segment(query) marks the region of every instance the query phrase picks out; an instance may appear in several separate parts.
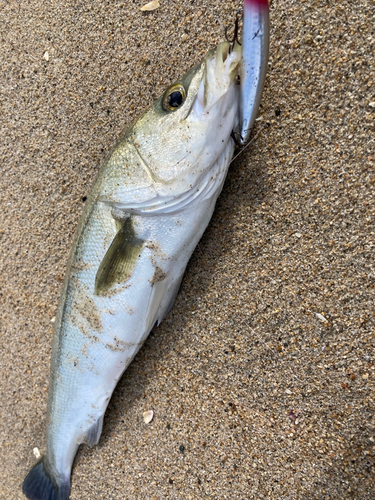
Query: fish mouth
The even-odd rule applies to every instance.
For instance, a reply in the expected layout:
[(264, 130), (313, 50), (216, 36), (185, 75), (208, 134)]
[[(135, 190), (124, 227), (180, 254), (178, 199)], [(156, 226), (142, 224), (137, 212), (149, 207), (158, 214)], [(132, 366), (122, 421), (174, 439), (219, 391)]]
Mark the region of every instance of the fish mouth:
[[(221, 56), (222, 62), (225, 63), (228, 57), (233, 52), (235, 52), (240, 58), (241, 54), (241, 47), (239, 43), (237, 42), (234, 43), (230, 42), (221, 42), (216, 49), (216, 57), (218, 60), (221, 54)], [(239, 64), (235, 64), (239, 71)], [(240, 63), (239, 62), (236, 56), (236, 60)], [(234, 63), (234, 60), (230, 62)]]
[(215, 66), (215, 76), (225, 84), (229, 85), (237, 74), (239, 74), (241, 59), (241, 46), (236, 42), (233, 47), (230, 42), (222, 42), (212, 52), (212, 60), (208, 56), (206, 62), (207, 66)]
[(192, 107), (193, 116), (198, 119), (202, 119), (218, 101), (224, 97), (235, 83), (236, 76), (239, 75), (241, 60), (241, 48), (239, 44), (235, 44), (232, 49), (230, 42), (222, 42), (216, 48), (209, 51), (204, 61), (205, 67), (205, 71), (198, 90), (195, 101)]
[[(223, 63), (225, 63), (226, 60), (230, 52), (230, 46), (229, 44), (225, 44), (221, 50), (221, 54)], [(218, 48), (219, 50), (219, 47)]]

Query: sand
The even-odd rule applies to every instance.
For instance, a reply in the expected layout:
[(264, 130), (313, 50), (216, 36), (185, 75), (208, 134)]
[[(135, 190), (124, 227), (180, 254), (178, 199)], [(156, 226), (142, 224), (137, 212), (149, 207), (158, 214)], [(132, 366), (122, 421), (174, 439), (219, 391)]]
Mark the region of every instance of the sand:
[[(233, 162), (213, 219), (191, 260), (174, 307), (162, 325), (155, 329), (118, 385), (108, 409), (99, 446), (80, 448), (73, 470), (71, 500), (150, 499), (374, 499), (375, 430), (374, 413), (374, 366), (375, 88), (375, 3), (371, 0), (273, 0), (271, 8), (271, 39), (269, 72), (252, 144)], [(46, 403), (53, 323), (69, 250), (80, 213), (101, 162), (121, 132), (167, 86), (224, 37), (225, 26), (231, 27), (241, 2), (214, 0), (161, 1), (160, 9), (145, 14), (139, 9), (147, 1), (117, 2), (53, 2), (9, 0), (1, 5), (0, 160), (1, 307), (0, 422), (0, 499), (22, 500), (21, 483), (36, 459), (32, 449), (45, 450)], [(146, 425), (141, 414), (150, 409), (155, 413), (152, 422)]]

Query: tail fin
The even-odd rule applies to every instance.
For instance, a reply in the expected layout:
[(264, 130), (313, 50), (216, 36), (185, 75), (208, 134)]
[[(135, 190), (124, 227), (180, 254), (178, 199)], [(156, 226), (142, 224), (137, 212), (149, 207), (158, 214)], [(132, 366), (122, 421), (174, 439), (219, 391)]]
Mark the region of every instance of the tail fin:
[(23, 492), (29, 500), (68, 500), (70, 492), (70, 480), (62, 484), (58, 485), (55, 479), (49, 470), (45, 457), (42, 458), (33, 468), (25, 478), (22, 489)]

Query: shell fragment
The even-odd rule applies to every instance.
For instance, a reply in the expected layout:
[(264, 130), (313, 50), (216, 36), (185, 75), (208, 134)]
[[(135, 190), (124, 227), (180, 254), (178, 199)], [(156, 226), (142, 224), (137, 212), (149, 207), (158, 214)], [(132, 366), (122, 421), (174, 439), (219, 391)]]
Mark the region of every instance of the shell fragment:
[(151, 11), (155, 10), (160, 7), (160, 3), (158, 0), (154, 0), (141, 7), (140, 11)]
[(147, 424), (151, 422), (153, 419), (153, 411), (151, 410), (147, 411), (146, 410), (143, 414), (143, 418), (145, 423)]

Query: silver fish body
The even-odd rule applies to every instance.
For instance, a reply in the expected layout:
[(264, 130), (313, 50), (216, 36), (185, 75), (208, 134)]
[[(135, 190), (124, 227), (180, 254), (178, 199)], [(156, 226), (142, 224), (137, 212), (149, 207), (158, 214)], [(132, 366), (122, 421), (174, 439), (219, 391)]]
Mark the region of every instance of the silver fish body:
[[(170, 308), (178, 291), (188, 261), (211, 217), (225, 178), (227, 166), (232, 156), (234, 147), (231, 139), (226, 145), (216, 162), (215, 168), (196, 187), (187, 206), (172, 208), (165, 204), (166, 214), (162, 210), (153, 215), (149, 212), (132, 215), (124, 220), (135, 235), (137, 260), (129, 278), (99, 293), (95, 293), (95, 283), (98, 269), (116, 235), (125, 214), (110, 203), (98, 201), (105, 177), (96, 188), (98, 195), (91, 203), (82, 222), (82, 231), (77, 240), (69, 273), (69, 279), (58, 313), (52, 356), (51, 385), (48, 408), (47, 449), (50, 463), (61, 475), (64, 483), (68, 479), (73, 460), (80, 443), (96, 444), (100, 437), (104, 413), (113, 391), (122, 374), (134, 357), (155, 324), (161, 322)], [(134, 162), (143, 170), (145, 166), (134, 145), (126, 142), (120, 146), (122, 158)]]
[(123, 134), (100, 171), (85, 206), (73, 245), (55, 324), (48, 403), (46, 453), (24, 480), (23, 491), (32, 500), (65, 500), (69, 499), (71, 467), (80, 443), (96, 444), (100, 437), (105, 411), (115, 386), (145, 340), (155, 323), (160, 323), (170, 308), (178, 291), (188, 260), (211, 218), (217, 198), (222, 188), (234, 149), (231, 133), (238, 125), (239, 89), (236, 80), (240, 63), (240, 49), (238, 45), (231, 52), (229, 43), (225, 42), (209, 52), (202, 62), (193, 68), (174, 84)]

